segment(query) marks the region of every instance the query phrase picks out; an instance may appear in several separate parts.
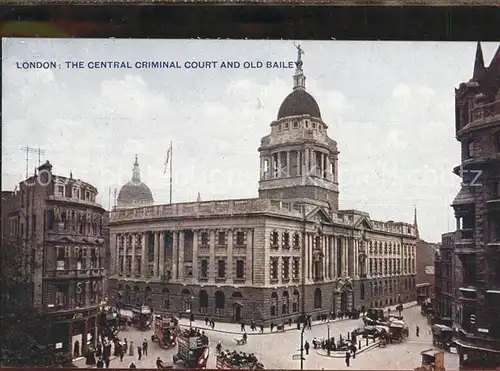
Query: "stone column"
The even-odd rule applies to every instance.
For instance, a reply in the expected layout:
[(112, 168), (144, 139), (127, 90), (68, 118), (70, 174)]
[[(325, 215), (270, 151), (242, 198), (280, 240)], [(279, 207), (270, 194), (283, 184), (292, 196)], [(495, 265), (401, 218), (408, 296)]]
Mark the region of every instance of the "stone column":
[(153, 277), (158, 277), (159, 249), (159, 235), (157, 231), (155, 231), (153, 232), (154, 240), (154, 256), (153, 273)]
[(126, 274), (127, 269), (126, 264), (126, 242), (124, 242), (124, 246), (122, 254), (120, 256), (121, 261), (121, 265), (122, 269), (121, 270), (121, 274)]
[(178, 232), (176, 231), (172, 231), (172, 240), (173, 238), (172, 245), (172, 279), (176, 280), (179, 278), (178, 265), (178, 259), (179, 261), (178, 252)]
[(354, 257), (353, 255), (354, 263), (354, 273), (353, 271), (354, 276), (356, 279), (359, 278), (359, 261), (358, 257), (359, 253), (359, 239), (355, 239), (354, 242)]
[(117, 236), (115, 233), (111, 233), (110, 236), (110, 242), (109, 240), (110, 248), (110, 261), (109, 272), (110, 276), (113, 276), (117, 274), (116, 263), (117, 265), (117, 249), (118, 251), (117, 242)]
[(227, 273), (227, 279), (232, 281), (233, 275), (233, 235), (234, 233), (232, 229), (229, 229), (227, 232), (228, 236), (227, 237), (228, 241), (227, 246), (227, 269), (226, 267)]
[(262, 180), (264, 177), (264, 166), (265, 160), (263, 155), (260, 159), (260, 179)]
[(131, 253), (131, 274), (134, 275), (135, 275), (136, 271), (136, 267), (135, 252), (136, 237), (135, 234), (132, 234)]
[(325, 176), (325, 154), (321, 153), (321, 162), (320, 167), (321, 165), (320, 174), (321, 178), (324, 178)]
[(297, 154), (296, 158), (297, 170), (297, 174), (298, 176), (302, 175), (302, 164), (301, 160), (302, 156), (301, 155), (301, 151), (297, 150), (296, 153)]
[(291, 170), (290, 161), (290, 151), (288, 151), (286, 152), (287, 158), (287, 177), (290, 177), (291, 173), (290, 175)]
[(193, 267), (193, 278), (198, 281), (198, 269), (199, 265), (198, 248), (198, 230), (194, 230), (193, 233), (193, 257), (192, 261)]
[(308, 175), (309, 173), (309, 149), (304, 149), (303, 153), (304, 161), (304, 165), (302, 175)]
[(278, 173), (278, 177), (282, 177), (282, 171), (281, 156), (281, 152), (278, 152), (276, 153), (277, 157), (277, 161)]
[(159, 274), (162, 278), (165, 274), (165, 231), (160, 231), (159, 234)]
[(209, 233), (210, 233), (210, 251), (209, 272), (208, 270), (209, 278), (209, 283), (213, 283), (215, 282), (216, 272), (216, 268), (215, 263), (216, 265), (215, 248), (215, 230), (211, 229)]
[(346, 254), (347, 250), (346, 246), (347, 244), (347, 239), (346, 237), (342, 237), (341, 253), (342, 253), (342, 261), (341, 267), (342, 265), (341, 274), (343, 276), (347, 274), (347, 258)]
[(142, 249), (141, 254), (142, 252), (141, 265), (142, 265), (141, 270), (141, 274), (142, 278), (147, 278), (149, 274), (148, 272), (148, 268), (147, 243), (147, 234), (146, 232), (142, 232)]
[(321, 273), (325, 280), (327, 279), (328, 273), (327, 275), (328, 269), (328, 255), (327, 236), (321, 236), (321, 237), (323, 257), (323, 269), (322, 273)]
[(252, 260), (253, 256), (252, 252), (253, 250), (253, 229), (249, 229), (251, 230), (247, 230), (247, 241), (245, 269), (245, 274), (246, 282), (250, 284), (253, 284), (253, 274), (252, 270), (253, 262)]
[(84, 305), (89, 305), (90, 303), (90, 283), (91, 282), (87, 281), (83, 284), (85, 285), (84, 289), (85, 295)]
[(182, 229), (179, 233), (179, 279), (184, 280), (184, 261), (185, 237), (185, 233)]

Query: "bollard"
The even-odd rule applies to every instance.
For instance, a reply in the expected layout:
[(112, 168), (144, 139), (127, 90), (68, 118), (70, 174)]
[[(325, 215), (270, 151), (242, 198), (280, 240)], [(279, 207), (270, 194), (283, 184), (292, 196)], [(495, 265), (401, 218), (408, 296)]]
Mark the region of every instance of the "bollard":
[(376, 341), (375, 335), (373, 338), (373, 343), (377, 342)]
[(366, 346), (370, 345), (369, 344), (369, 339), (370, 338), (366, 337)]
[(358, 347), (360, 350), (362, 346), (361, 341), (362, 340), (359, 340)]

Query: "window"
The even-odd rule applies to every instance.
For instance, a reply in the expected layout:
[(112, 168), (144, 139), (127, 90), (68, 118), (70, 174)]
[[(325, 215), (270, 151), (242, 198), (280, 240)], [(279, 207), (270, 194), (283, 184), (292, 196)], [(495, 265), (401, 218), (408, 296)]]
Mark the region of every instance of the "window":
[(226, 244), (226, 233), (224, 232), (218, 232), (218, 246), (225, 246)]
[(296, 257), (294, 257), (293, 260), (292, 270), (293, 278), (295, 279), (299, 279), (300, 277), (300, 258)]
[(500, 131), (497, 131), (494, 135), (494, 140), (495, 140), (494, 144), (496, 152), (500, 152)]
[(298, 128), (298, 122), (294, 122), (293, 125), (294, 128)]
[(474, 157), (474, 149), (475, 151), (474, 141), (470, 140), (466, 143), (465, 154), (465, 158), (468, 159)]
[(288, 257), (284, 257), (283, 259), (282, 257), (283, 273), (283, 279), (288, 280), (290, 279), (290, 258)]
[(279, 270), (278, 263), (278, 258), (274, 257), (272, 257), (271, 260), (271, 271), (270, 269), (271, 276), (271, 280), (278, 280), (278, 268)]
[(200, 278), (208, 278), (208, 260), (205, 259), (201, 261), (201, 267)]
[(218, 267), (217, 271), (218, 275), (218, 278), (225, 278), (226, 276), (226, 262), (223, 260), (219, 260), (218, 263)]
[(295, 248), (299, 248), (300, 246), (300, 235), (297, 233), (295, 233), (293, 239), (293, 247)]
[(274, 231), (271, 234), (271, 246), (277, 248), (278, 246), (278, 241), (279, 237), (278, 236), (278, 232)]
[(283, 242), (283, 248), (288, 249), (289, 249), (290, 245), (290, 236), (289, 232), (284, 232), (283, 235), (283, 239), (282, 244)]
[(202, 232), (201, 235), (201, 246), (204, 247), (208, 247), (209, 245), (209, 234), (206, 232)]
[(56, 247), (56, 270), (64, 270), (65, 268), (65, 248), (63, 247)]
[(245, 275), (244, 273), (245, 263), (244, 265), (244, 260), (237, 260), (236, 263), (236, 278), (241, 279), (243, 279)]
[(288, 129), (289, 128), (289, 124), (287, 123), (285, 123), (284, 127), (286, 128), (284, 129)]
[(242, 231), (238, 231), (236, 234), (236, 245), (239, 246), (244, 246), (245, 244), (245, 233)]
[(57, 186), (57, 193), (62, 196), (64, 196), (64, 186)]

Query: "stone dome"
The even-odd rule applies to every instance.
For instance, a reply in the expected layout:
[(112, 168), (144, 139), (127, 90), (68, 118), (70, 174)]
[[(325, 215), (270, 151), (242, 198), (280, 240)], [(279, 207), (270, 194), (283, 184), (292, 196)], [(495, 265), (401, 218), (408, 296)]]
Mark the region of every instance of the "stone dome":
[(313, 117), (321, 119), (321, 115), (319, 106), (314, 98), (304, 89), (294, 89), (284, 100), (280, 106), (277, 119), (280, 119), (285, 117), (305, 115), (309, 115)]
[(141, 206), (152, 205), (154, 201), (151, 190), (146, 184), (141, 181), (140, 177), (140, 173), (137, 155), (136, 155), (133, 172), (132, 180), (123, 185), (120, 190), (117, 199), (117, 208), (137, 207)]

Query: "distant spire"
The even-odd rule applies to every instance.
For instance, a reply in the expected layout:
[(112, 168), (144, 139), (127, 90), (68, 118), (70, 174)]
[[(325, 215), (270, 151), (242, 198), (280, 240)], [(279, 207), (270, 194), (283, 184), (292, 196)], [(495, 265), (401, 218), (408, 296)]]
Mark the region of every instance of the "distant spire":
[(306, 78), (304, 74), (302, 69), (303, 65), (302, 56), (303, 55), (305, 54), (303, 50), (300, 45), (298, 45), (294, 44), (297, 50), (297, 61), (295, 62), (296, 68), (295, 73), (293, 77), (294, 84), (293, 89), (304, 89), (305, 91), (305, 82)]
[(201, 195), (199, 191), (197, 197), (197, 202), (201, 202)]
[(138, 162), (138, 156), (136, 153), (135, 157), (135, 161), (133, 170), (133, 174), (132, 181), (135, 182), (141, 182), (139, 165)]
[(476, 81), (480, 80), (483, 75), (485, 71), (484, 59), (482, 50), (480, 42), (477, 42), (475, 61), (472, 80), (478, 82)]
[(415, 205), (414, 210), (414, 226), (416, 230), (416, 236), (418, 240), (419, 237), (419, 233), (417, 217), (417, 209)]
[(73, 175), (71, 170), (70, 173), (70, 179), (73, 179)]

